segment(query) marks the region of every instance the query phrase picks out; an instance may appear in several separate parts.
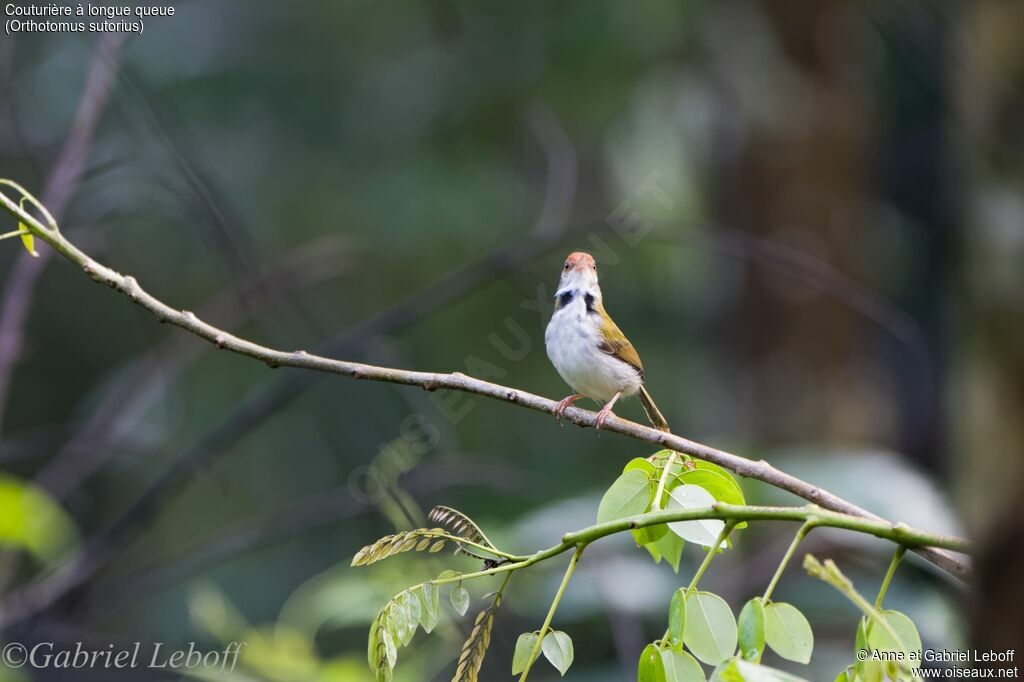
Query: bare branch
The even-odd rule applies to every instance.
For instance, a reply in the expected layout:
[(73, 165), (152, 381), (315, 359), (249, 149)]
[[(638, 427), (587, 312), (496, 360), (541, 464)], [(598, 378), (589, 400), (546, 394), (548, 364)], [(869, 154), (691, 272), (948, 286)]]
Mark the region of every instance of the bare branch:
[[(473, 378), (458, 372), (444, 373), (413, 371), (334, 359), (311, 354), (301, 350), (287, 351), (272, 349), (234, 335), (199, 318), (192, 312), (174, 309), (142, 288), (134, 277), (124, 275), (96, 261), (76, 247), (59, 232), (46, 227), (4, 194), (0, 194), (0, 202), (10, 214), (26, 224), (33, 233), (79, 267), (94, 280), (120, 292), (155, 316), (160, 322), (173, 324), (224, 349), (259, 360), (274, 368), (284, 366), (330, 373), (352, 378), (423, 387), (427, 390), (447, 389), (460, 391), (519, 405), (541, 412), (552, 413), (557, 402), (521, 390)], [(617, 417), (612, 417), (604, 424), (606, 430), (715, 463), (743, 476), (760, 480), (797, 495), (828, 510), (885, 523), (877, 516), (827, 491), (779, 470), (765, 461), (754, 461)], [(958, 577), (965, 578), (969, 572), (968, 563), (948, 552), (924, 546), (915, 550), (930, 562)], [(566, 418), (579, 426), (594, 427), (596, 420), (595, 413), (571, 407), (565, 413)], [(899, 525), (911, 534), (921, 532)]]

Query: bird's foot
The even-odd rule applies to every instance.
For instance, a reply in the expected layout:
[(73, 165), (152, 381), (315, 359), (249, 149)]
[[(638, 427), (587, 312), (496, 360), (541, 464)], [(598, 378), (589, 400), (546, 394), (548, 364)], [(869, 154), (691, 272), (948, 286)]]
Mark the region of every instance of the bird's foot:
[(598, 413), (595, 424), (595, 429), (599, 431), (602, 429), (608, 417), (613, 415), (612, 409), (615, 404), (621, 395), (621, 392), (617, 392), (612, 398)]
[(571, 405), (577, 400), (583, 397), (581, 394), (573, 394), (559, 401), (554, 408), (553, 413), (560, 424), (563, 417), (565, 409)]
[(602, 409), (597, 413), (595, 425), (595, 429), (601, 430), (609, 416), (615, 416), (610, 407), (606, 407)]

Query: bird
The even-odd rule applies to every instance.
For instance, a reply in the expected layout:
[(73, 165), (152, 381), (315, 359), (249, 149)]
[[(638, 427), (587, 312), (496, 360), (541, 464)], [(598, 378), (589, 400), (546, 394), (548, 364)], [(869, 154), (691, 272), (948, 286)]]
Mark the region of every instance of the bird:
[(595, 259), (586, 252), (574, 252), (569, 254), (562, 267), (559, 284), (554, 297), (555, 308), (545, 332), (545, 345), (548, 356), (558, 373), (574, 392), (557, 403), (552, 413), (560, 420), (566, 408), (581, 398), (591, 398), (604, 406), (598, 412), (595, 428), (603, 428), (617, 401), (637, 394), (649, 420), (658, 430), (669, 431), (668, 424), (644, 385), (644, 371), (638, 352), (604, 309)]

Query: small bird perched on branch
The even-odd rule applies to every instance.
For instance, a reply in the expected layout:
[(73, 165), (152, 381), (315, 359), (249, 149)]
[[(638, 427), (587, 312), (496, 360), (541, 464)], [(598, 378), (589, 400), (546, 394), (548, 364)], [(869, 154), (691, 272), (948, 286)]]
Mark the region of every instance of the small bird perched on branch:
[(628, 397), (638, 393), (648, 418), (655, 428), (668, 431), (668, 424), (644, 386), (644, 372), (641, 361), (635, 349), (604, 309), (594, 258), (589, 253), (573, 252), (567, 257), (562, 270), (559, 286), (555, 295), (555, 310), (546, 330), (545, 341), (548, 356), (558, 372), (576, 393), (561, 400), (553, 412), (560, 419), (566, 408), (580, 398), (587, 397), (604, 404), (597, 417), (596, 428), (602, 428), (619, 397)]

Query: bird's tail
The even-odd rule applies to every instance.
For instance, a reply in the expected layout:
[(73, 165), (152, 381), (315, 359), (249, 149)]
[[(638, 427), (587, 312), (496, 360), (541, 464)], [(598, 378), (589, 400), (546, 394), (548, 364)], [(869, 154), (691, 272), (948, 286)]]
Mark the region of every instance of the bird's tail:
[(647, 417), (651, 423), (656, 429), (668, 432), (670, 429), (666, 420), (656, 405), (651, 396), (645, 387), (641, 386), (639, 390), (639, 397)]

